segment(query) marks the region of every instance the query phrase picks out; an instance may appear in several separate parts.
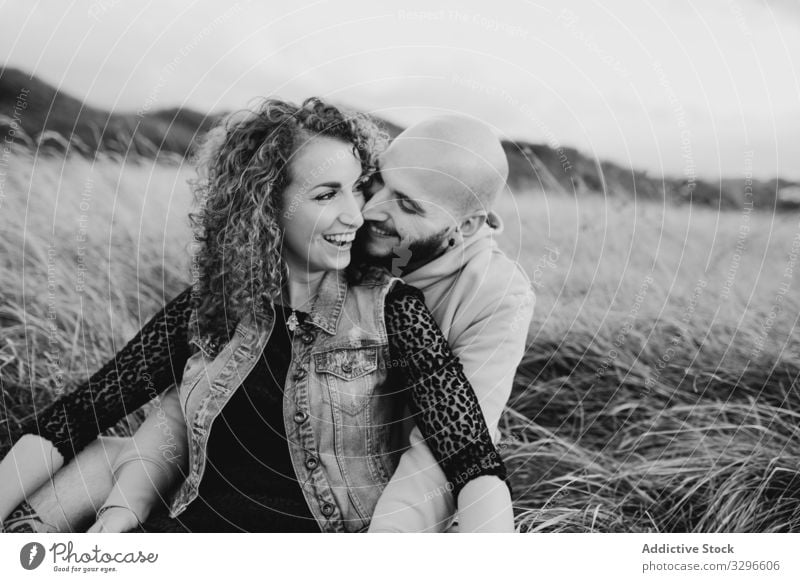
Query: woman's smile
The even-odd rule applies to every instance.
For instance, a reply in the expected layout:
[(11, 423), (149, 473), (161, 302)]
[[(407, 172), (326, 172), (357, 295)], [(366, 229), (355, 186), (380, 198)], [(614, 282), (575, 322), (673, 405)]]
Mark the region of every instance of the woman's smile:
[(350, 231), (352, 232), (322, 235), (324, 240), (342, 250), (349, 250), (351, 247), (356, 235), (355, 231)]

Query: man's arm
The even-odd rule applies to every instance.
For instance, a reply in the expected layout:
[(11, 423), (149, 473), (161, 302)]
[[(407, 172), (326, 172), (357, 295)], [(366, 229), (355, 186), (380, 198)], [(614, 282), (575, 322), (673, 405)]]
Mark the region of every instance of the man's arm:
[[(534, 301), (533, 294), (526, 280), (525, 285), (515, 286), (513, 294), (498, 294), (486, 297), (486, 305), (474, 320), (451, 344), (452, 351), (459, 357), (465, 373), (479, 399), (486, 423), (495, 441), (499, 440), (498, 425), (505, 406), (510, 396), (516, 369), (524, 354)], [(410, 434), (410, 448), (403, 454), (397, 469), (378, 502), (369, 531), (444, 531), (451, 520), (455, 505), (444, 473), (425, 443), (420, 431), (415, 427)]]

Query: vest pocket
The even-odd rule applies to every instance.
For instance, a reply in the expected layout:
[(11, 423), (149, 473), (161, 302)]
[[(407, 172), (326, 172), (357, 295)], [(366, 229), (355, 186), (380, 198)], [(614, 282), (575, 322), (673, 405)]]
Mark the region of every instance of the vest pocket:
[(375, 386), (375, 379), (374, 374), (377, 370), (378, 350), (377, 346), (359, 346), (357, 347), (341, 347), (314, 354), (315, 371), (325, 380), (332, 405), (348, 415), (358, 415), (369, 405), (371, 396)]

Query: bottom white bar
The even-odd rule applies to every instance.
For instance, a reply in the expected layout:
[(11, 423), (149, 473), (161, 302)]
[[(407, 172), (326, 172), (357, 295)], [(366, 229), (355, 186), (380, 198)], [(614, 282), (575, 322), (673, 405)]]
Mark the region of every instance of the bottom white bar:
[(800, 534), (599, 534), (429, 535), (215, 534), (0, 534), (0, 580), (58, 580), (90, 578), (117, 581), (152, 579), (182, 581), (181, 575), (194, 579), (228, 581), (258, 579), (344, 581), (361, 580), (426, 582), (430, 580), (615, 580), (700, 580), (711, 579), (785, 581), (800, 581)]

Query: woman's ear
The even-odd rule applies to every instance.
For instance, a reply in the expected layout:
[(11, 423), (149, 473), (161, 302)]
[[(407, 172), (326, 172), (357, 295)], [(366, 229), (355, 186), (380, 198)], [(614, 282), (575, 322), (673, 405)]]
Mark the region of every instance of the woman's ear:
[(462, 235), (465, 238), (469, 237), (476, 233), (486, 221), (486, 214), (482, 213), (477, 213), (463, 219), (457, 229)]

